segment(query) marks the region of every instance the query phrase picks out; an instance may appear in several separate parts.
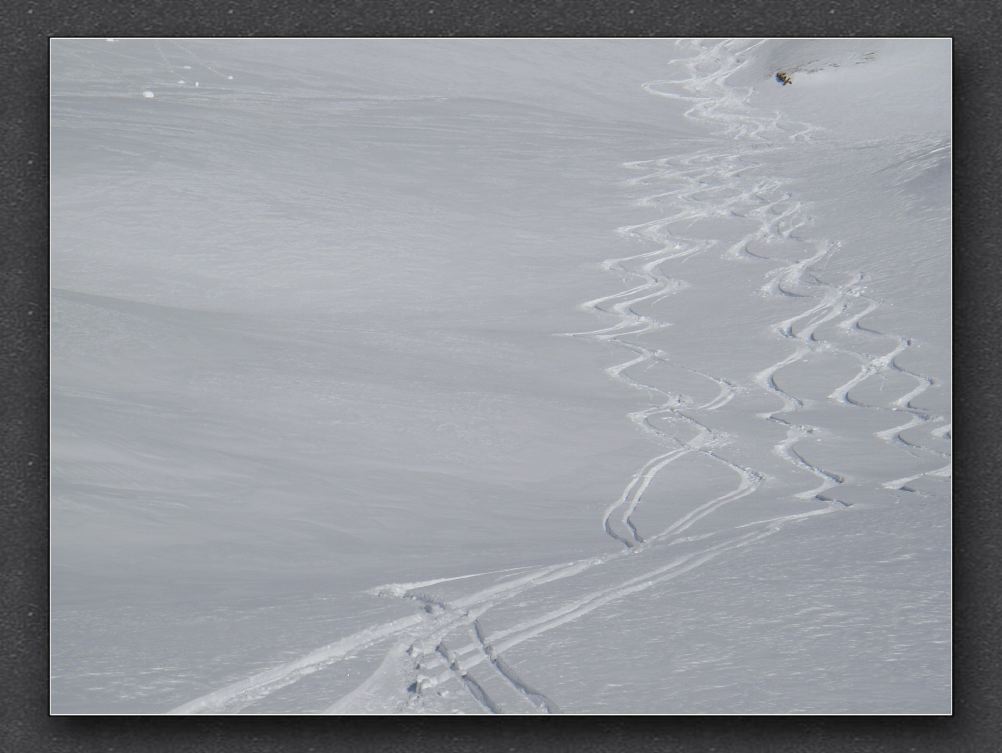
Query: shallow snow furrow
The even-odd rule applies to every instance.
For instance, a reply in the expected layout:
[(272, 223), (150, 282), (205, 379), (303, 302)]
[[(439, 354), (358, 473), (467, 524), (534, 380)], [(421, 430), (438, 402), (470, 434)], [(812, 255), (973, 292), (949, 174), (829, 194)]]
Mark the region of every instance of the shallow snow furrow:
[[(909, 418), (902, 424), (874, 432), (874, 437), (894, 445), (916, 457), (922, 457), (921, 453), (929, 454), (946, 459), (952, 457), (949, 453), (905, 439), (902, 433), (921, 426), (945, 420), (943, 416), (934, 416), (911, 404), (914, 400), (936, 384), (932, 377), (903, 367), (898, 363), (897, 358), (915, 346), (915, 339), (886, 333), (860, 324), (863, 318), (875, 312), (879, 307), (879, 302), (860, 296), (866, 303), (865, 309), (840, 324), (848, 332), (862, 332), (873, 336), (898, 340), (893, 349), (882, 355), (874, 357), (863, 363), (857, 375), (833, 391), (828, 398), (851, 407), (908, 414)], [(915, 380), (917, 386), (894, 400), (888, 406), (866, 404), (850, 395), (851, 391), (868, 380), (890, 371), (903, 374)], [(882, 487), (895, 490), (920, 477), (938, 473), (934, 471), (885, 482)], [(949, 431), (949, 424), (945, 431), (940, 428), (929, 433), (940, 440)]]
[(173, 714), (222, 713), (236, 712), (273, 693), (352, 654), (403, 633), (421, 623), (422, 615), (416, 614), (378, 625), (369, 627), (313, 651), (297, 659), (255, 674), (181, 705), (167, 712)]
[(487, 712), (493, 714), (500, 714), (500, 709), (476, 680), (469, 675), (468, 671), (460, 666), (457, 658), (449, 651), (444, 642), (440, 642), (436, 648), (437, 652), (442, 656), (450, 670), (480, 706)]
[(701, 553), (680, 557), (669, 564), (652, 570), (610, 588), (594, 593), (535, 618), (491, 635), (488, 639), (498, 653), (509, 650), (522, 643), (584, 616), (603, 606), (689, 572), (725, 552), (745, 546), (769, 535), (777, 530), (771, 528), (764, 531), (750, 533), (706, 550)]
[(924, 477), (942, 478), (947, 479), (952, 478), (952, 462), (934, 470), (920, 472), (909, 476), (891, 480), (883, 483), (883, 488), (893, 491), (901, 490), (910, 491), (915, 491), (904, 488), (911, 482)]
[(498, 673), (512, 688), (525, 697), (535, 710), (547, 713), (559, 713), (559, 709), (551, 699), (528, 685), (499, 657), (496, 651), (485, 637), (480, 621), (478, 619), (473, 621), (473, 633), (482, 654), (488, 660)]
[[(804, 400), (781, 388), (776, 381), (776, 374), (785, 367), (801, 362), (806, 356), (823, 346), (813, 335), (820, 326), (844, 315), (849, 306), (848, 298), (861, 278), (857, 274), (849, 284), (842, 286), (825, 285), (827, 290), (818, 303), (799, 314), (776, 323), (772, 328), (780, 337), (797, 341), (796, 350), (755, 375), (755, 382), (782, 400), (782, 406), (777, 410), (761, 414), (762, 418), (785, 425), (786, 429), (785, 437), (774, 445), (774, 453), (794, 466), (820, 478), (819, 486), (795, 494), (798, 499), (814, 499), (829, 502), (826, 492), (844, 482), (844, 477), (807, 461), (794, 447), (799, 441), (815, 431), (814, 427), (797, 424), (781, 417), (785, 414), (792, 414), (804, 407)], [(838, 246), (819, 243), (817, 253), (782, 268), (770, 276), (773, 281), (786, 281), (789, 285), (802, 284), (804, 272), (811, 266), (830, 254)], [(803, 320), (807, 321), (798, 331), (795, 325)], [(770, 285), (765, 291), (780, 294)]]

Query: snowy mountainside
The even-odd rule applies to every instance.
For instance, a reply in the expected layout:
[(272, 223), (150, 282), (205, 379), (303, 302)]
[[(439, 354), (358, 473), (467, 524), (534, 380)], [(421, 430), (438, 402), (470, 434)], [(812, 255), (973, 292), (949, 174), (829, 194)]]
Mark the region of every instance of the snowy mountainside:
[(53, 96), (53, 710), (197, 713), (946, 713), (950, 706), (950, 41), (947, 40), (375, 40), (239, 43), (62, 42), (55, 46)]

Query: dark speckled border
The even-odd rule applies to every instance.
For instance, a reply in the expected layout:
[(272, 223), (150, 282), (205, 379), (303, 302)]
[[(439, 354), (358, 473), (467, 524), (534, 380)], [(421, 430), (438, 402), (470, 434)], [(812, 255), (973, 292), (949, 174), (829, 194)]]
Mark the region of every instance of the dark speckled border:
[[(991, 427), (997, 425), (999, 353), (994, 346), (1002, 297), (995, 292), (1000, 263), (999, 222), (999, 86), (1002, 82), (999, 13), (990, 2), (945, 3), (941, 1), (717, 2), (572, 1), (487, 3), (480, 0), (212, 1), (13, 2), (0, 6), (0, 115), (2, 198), (0, 256), (3, 382), (0, 386), (0, 580), (0, 749), (5, 753), (99, 751), (259, 753), (265, 751), (526, 751), (831, 751), (850, 753), (921, 750), (980, 753), (998, 748), (1000, 731), (999, 634), (999, 505), (987, 470), (1000, 468), (1000, 446)], [(954, 323), (957, 346), (958, 471), (955, 484), (955, 713), (953, 717), (601, 717), (488, 719), (484, 718), (271, 718), (49, 717), (47, 671), (48, 380), (47, 113), (48, 38), (55, 36), (145, 36), (952, 36), (955, 41), (955, 278)]]

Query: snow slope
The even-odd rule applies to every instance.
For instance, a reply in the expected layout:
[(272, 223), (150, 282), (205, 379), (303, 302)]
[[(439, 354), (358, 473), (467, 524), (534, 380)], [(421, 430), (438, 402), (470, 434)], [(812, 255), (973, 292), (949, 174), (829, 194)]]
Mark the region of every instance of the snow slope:
[[(254, 41), (59, 40), (53, 44), (53, 711), (60, 712), (288, 713), (942, 713), (950, 711), (950, 49), (948, 40), (299, 40)], [(792, 87), (773, 81), (777, 69), (792, 73)]]

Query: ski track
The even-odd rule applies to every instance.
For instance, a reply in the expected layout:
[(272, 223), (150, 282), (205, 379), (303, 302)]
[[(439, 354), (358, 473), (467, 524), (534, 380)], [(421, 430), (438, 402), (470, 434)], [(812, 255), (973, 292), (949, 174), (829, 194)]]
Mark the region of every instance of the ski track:
[[(363, 629), (293, 661), (265, 670), (175, 708), (172, 713), (236, 712), (301, 679), (369, 647), (391, 642), (391, 649), (370, 679), (329, 708), (332, 714), (347, 710), (357, 692), (368, 691), (393, 661), (410, 661), (406, 710), (422, 709), (425, 693), (446, 683), (458, 683), (484, 713), (503, 713), (507, 708), (470, 675), (472, 668), (485, 664), (522, 703), (524, 713), (557, 713), (557, 703), (519, 677), (501, 657), (504, 652), (612, 603), (683, 575), (725, 553), (753, 545), (791, 523), (849, 507), (829, 493), (847, 480), (844, 473), (809, 462), (797, 448), (798, 441), (818, 430), (795, 419), (807, 400), (783, 389), (775, 378), (783, 369), (821, 351), (842, 354), (859, 362), (859, 372), (826, 397), (847, 409), (881, 411), (908, 417), (902, 424), (873, 433), (875, 438), (923, 458), (949, 458), (949, 454), (902, 437), (903, 433), (929, 424), (944, 423), (929, 434), (940, 441), (953, 437), (951, 423), (912, 404), (936, 382), (929, 376), (907, 369), (895, 360), (916, 345), (913, 339), (883, 332), (864, 323), (882, 304), (865, 295), (865, 275), (858, 272), (840, 284), (823, 281), (815, 268), (838, 251), (839, 243), (796, 234), (811, 223), (805, 207), (775, 177), (754, 175), (763, 167), (754, 157), (787, 144), (808, 143), (821, 130), (811, 125), (753, 113), (746, 103), (752, 91), (728, 85), (727, 79), (748, 64), (745, 55), (763, 42), (687, 42), (696, 54), (671, 62), (687, 71), (684, 78), (646, 82), (642, 88), (653, 95), (691, 102), (684, 116), (710, 125), (723, 142), (687, 156), (628, 162), (624, 167), (647, 172), (626, 182), (630, 188), (677, 182), (677, 187), (641, 197), (639, 206), (671, 209), (663, 218), (617, 229), (621, 235), (657, 248), (602, 262), (603, 269), (618, 274), (627, 288), (581, 303), (581, 309), (614, 320), (607, 328), (566, 334), (624, 348), (630, 357), (605, 369), (611, 380), (652, 400), (651, 404), (626, 415), (661, 450), (637, 468), (619, 497), (602, 512), (602, 530), (621, 547), (588, 559), (379, 586), (368, 592), (379, 597), (415, 601), (418, 613)], [(793, 345), (789, 354), (751, 376), (751, 385), (739, 375), (711, 374), (674, 360), (668, 352), (644, 344), (640, 338), (672, 325), (646, 312), (690, 284), (665, 272), (696, 256), (718, 249), (723, 259), (739, 263), (764, 263), (771, 259), (752, 250), (753, 244), (772, 240), (802, 242), (807, 255), (767, 272), (758, 294), (807, 304), (807, 308), (772, 325), (774, 336)], [(814, 476), (818, 484), (793, 495), (798, 499), (823, 503), (798, 513), (686, 538), (680, 534), (716, 511), (757, 491), (766, 476), (721, 454), (729, 438), (711, 425), (712, 415), (753, 385), (778, 399), (781, 406), (758, 417), (785, 429), (772, 451), (799, 472)], [(705, 547), (608, 586), (584, 593), (560, 605), (489, 633), (481, 619), (490, 609), (546, 584), (571, 578), (627, 557), (641, 565), (646, 551), (699, 540)], [(656, 476), (674, 461), (699, 453), (736, 478), (733, 489), (695, 505), (664, 529), (643, 536), (634, 518)], [(716, 385), (717, 395), (702, 404), (634, 376), (659, 363), (684, 370)], [(686, 222), (731, 216), (756, 221), (759, 226), (733, 244), (687, 237), (677, 229)], [(865, 404), (851, 395), (861, 384), (892, 371), (911, 377), (916, 386), (886, 406)], [(494, 583), (447, 602), (427, 590), (439, 584), (495, 575)], [(916, 491), (907, 485), (920, 477), (951, 478), (952, 464), (882, 483), (887, 491)], [(894, 340), (893, 347), (881, 355), (868, 355), (851, 346), (859, 338)], [(832, 321), (845, 338), (820, 341), (815, 332)], [(469, 635), (469, 642), (456, 648), (456, 633)]]

